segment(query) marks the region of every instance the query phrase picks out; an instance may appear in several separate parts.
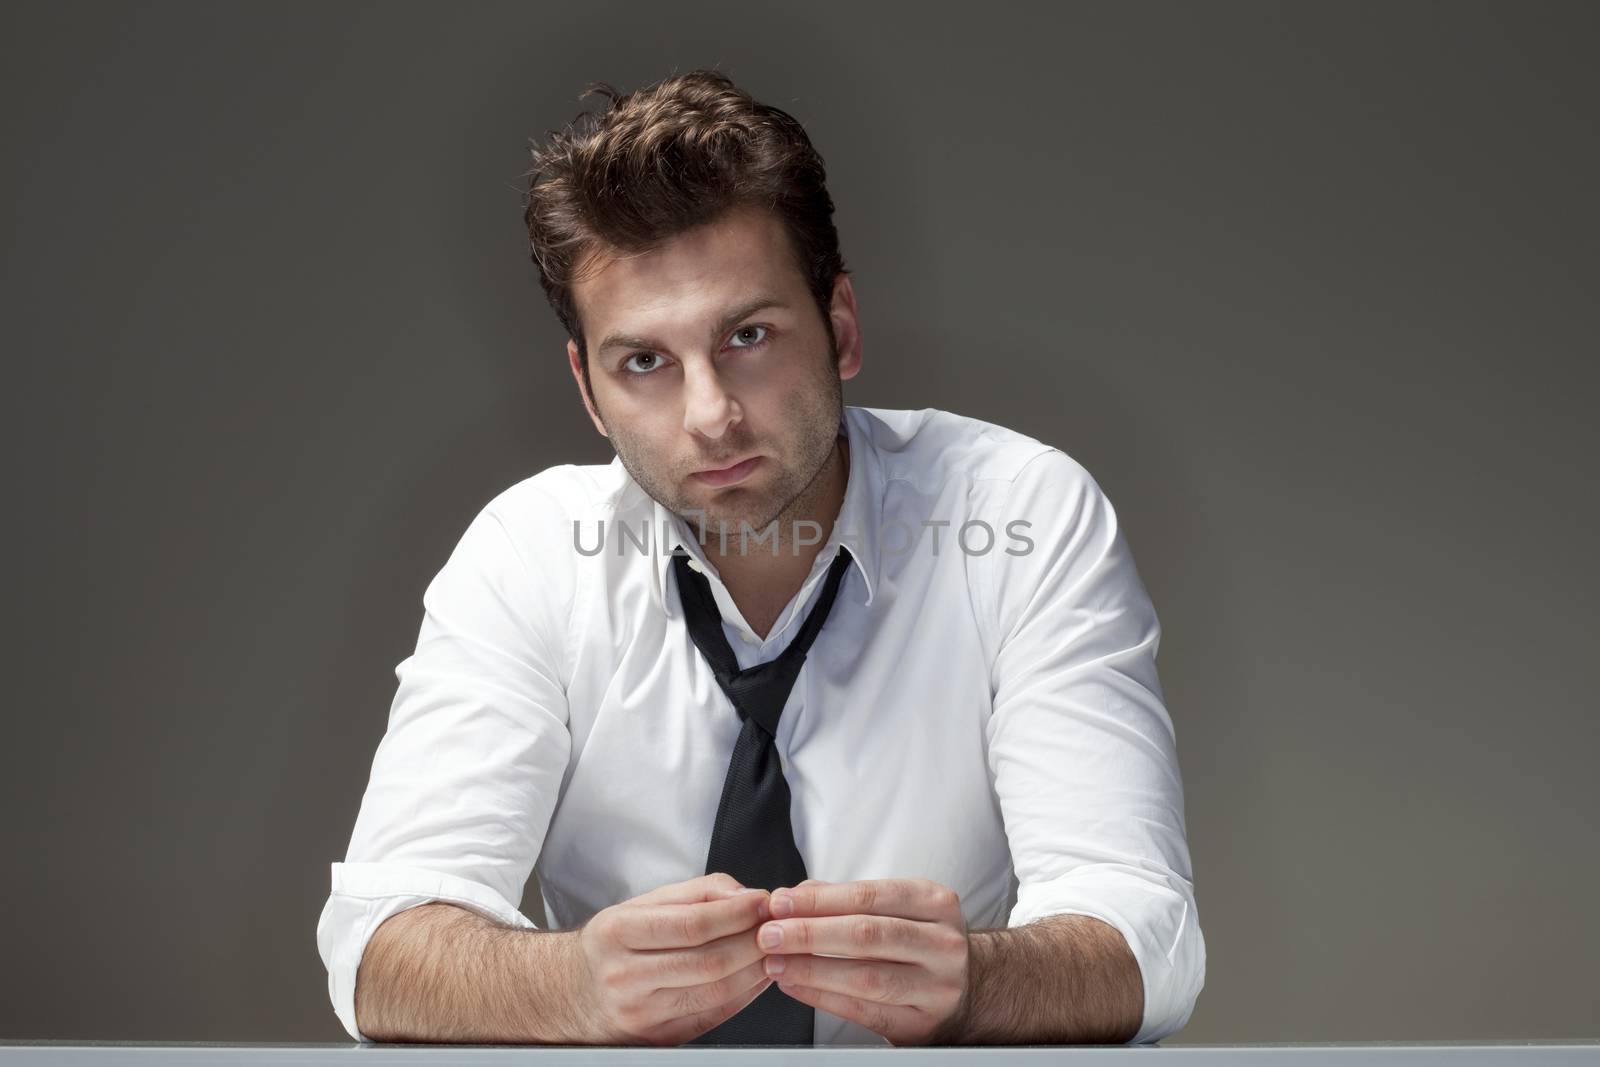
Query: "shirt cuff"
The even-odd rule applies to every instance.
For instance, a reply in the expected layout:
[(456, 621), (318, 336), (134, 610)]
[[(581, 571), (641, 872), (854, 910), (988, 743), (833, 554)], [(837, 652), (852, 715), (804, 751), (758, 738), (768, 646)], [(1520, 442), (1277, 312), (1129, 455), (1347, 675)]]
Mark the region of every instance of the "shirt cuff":
[(396, 864), (334, 862), (331, 866), (331, 893), (320, 916), (317, 929), (318, 949), (329, 975), (329, 996), (337, 1016), (354, 1041), (368, 1042), (356, 1025), (354, 999), (356, 975), (367, 943), (378, 927), (393, 914), (430, 902), (443, 902), (461, 906), (485, 918), (516, 928), (539, 929), (499, 893), (480, 883), (454, 875)]
[(1008, 927), (1020, 926), (1054, 914), (1082, 914), (1103, 920), (1121, 932), (1138, 963), (1145, 992), (1141, 1027), (1128, 1044), (1150, 1043), (1180, 1031), (1189, 1020), (1204, 982), (1206, 954), (1191, 885), (1172, 876), (1121, 865), (1093, 864), (1052, 880), (1019, 887), (1018, 900), (1008, 920)]

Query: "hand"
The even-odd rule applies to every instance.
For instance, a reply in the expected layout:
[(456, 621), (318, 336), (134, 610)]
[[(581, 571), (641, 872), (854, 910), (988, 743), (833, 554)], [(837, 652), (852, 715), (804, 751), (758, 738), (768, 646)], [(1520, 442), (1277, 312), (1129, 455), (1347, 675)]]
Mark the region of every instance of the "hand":
[(886, 1038), (894, 1045), (944, 1044), (958, 1031), (967, 1006), (970, 945), (958, 893), (936, 882), (923, 879), (889, 879), (831, 883), (808, 879), (795, 887), (775, 889), (771, 898), (773, 921), (763, 923), (759, 934), (781, 929), (781, 944), (761, 947), (768, 954), (767, 967), (787, 995), (821, 1010), (849, 1019)]
[(769, 915), (766, 889), (744, 889), (731, 875), (717, 873), (663, 887), (600, 911), (579, 930), (578, 943), (588, 972), (583, 976), (589, 1017), (595, 1020), (600, 1044), (676, 1045), (695, 1038), (739, 1012), (773, 983), (763, 972), (764, 954), (756, 944), (754, 928)]

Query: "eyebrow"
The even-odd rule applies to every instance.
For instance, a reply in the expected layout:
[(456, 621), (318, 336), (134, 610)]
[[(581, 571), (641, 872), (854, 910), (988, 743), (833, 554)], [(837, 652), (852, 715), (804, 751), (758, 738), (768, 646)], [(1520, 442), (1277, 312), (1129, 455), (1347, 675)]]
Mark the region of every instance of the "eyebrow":
[[(723, 316), (716, 325), (712, 335), (719, 335), (741, 320), (758, 311), (770, 308), (786, 309), (787, 305), (774, 296), (761, 295)], [(667, 347), (654, 340), (617, 333), (606, 335), (596, 351), (602, 353), (616, 347), (657, 350)]]

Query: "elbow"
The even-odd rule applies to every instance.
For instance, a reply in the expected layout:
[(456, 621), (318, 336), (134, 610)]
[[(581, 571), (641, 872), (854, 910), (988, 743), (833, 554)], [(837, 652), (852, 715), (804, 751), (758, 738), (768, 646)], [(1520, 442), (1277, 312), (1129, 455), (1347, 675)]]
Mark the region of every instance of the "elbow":
[(1204, 938), (1190, 903), (1185, 920), (1177, 938), (1165, 952), (1138, 954), (1144, 993), (1143, 1017), (1137, 1031), (1126, 1043), (1141, 1044), (1159, 1041), (1178, 1033), (1190, 1022), (1205, 980), (1206, 954)]

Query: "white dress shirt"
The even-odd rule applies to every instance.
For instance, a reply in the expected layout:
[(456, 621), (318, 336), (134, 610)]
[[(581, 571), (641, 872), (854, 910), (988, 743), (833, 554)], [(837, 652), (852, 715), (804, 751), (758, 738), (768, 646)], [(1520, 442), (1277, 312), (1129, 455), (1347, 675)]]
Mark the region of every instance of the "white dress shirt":
[[(506, 925), (534, 928), (516, 906), (535, 869), (551, 928), (575, 928), (609, 905), (701, 875), (740, 720), (687, 632), (669, 556), (681, 544), (708, 579), (741, 670), (780, 655), (810, 609), (841, 543), (854, 557), (784, 708), (776, 743), (792, 798), (791, 826), (809, 877), (830, 881), (925, 877), (958, 891), (968, 929), (1000, 929), (1067, 912), (1099, 917), (1122, 933), (1138, 962), (1144, 985), (1144, 1020), (1133, 1042), (1162, 1039), (1187, 1023), (1204, 980), (1205, 950), (1194, 896), (1173, 728), (1156, 673), (1160, 626), (1109, 500), (1085, 468), (1060, 450), (1006, 428), (939, 410), (844, 408), (850, 467), (842, 508), (804, 583), (763, 640), (746, 622), (685, 522), (644, 493), (620, 463), (553, 466), (511, 486), (483, 506), (426, 590), (417, 648), (395, 668), (398, 685), (344, 863), (337, 862), (316, 933), (336, 1015), (359, 1041), (352, 995), (366, 941), (389, 915), (429, 901), (448, 901)], [(836, 1015), (815, 1011), (815, 1043), (887, 1045), (885, 1038)]]

